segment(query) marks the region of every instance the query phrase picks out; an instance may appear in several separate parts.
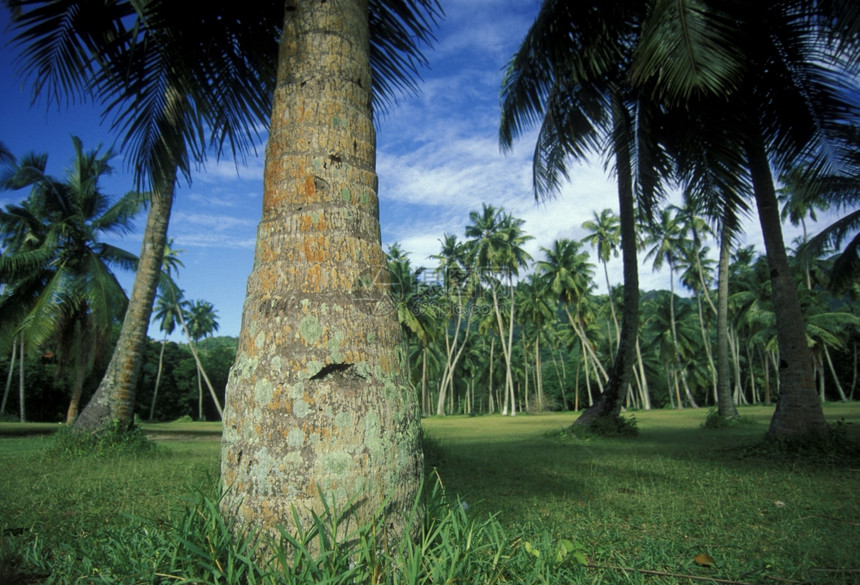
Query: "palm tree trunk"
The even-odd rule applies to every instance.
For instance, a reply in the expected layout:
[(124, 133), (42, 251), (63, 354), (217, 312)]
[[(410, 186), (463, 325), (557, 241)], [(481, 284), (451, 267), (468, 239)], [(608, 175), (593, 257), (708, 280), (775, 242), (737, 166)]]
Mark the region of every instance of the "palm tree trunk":
[(637, 333), (635, 344), (636, 363), (639, 370), (639, 378), (641, 382), (641, 388), (640, 386), (642, 408), (646, 410), (651, 410), (650, 394), (643, 360), (640, 347), (640, 341)]
[(823, 349), (824, 355), (834, 380), (834, 383), (837, 389), (839, 395), (842, 402), (847, 402), (848, 399), (840, 382), (835, 369), (830, 355), (827, 346), (823, 343)]
[(16, 338), (13, 338), (12, 349), (4, 392), (2, 400), (0, 404), (0, 414), (4, 414), (6, 409), (7, 401), (11, 387), (13, 378), (18, 345)]
[(780, 212), (765, 148), (760, 133), (757, 141), (751, 138), (746, 144), (746, 148), (770, 274), (779, 348), (779, 395), (776, 408), (767, 435), (776, 438), (788, 438), (827, 432), (828, 428), (821, 405), (815, 393), (812, 356), (807, 344), (804, 320), (786, 254), (781, 227)]
[(151, 403), (150, 411), (148, 420), (152, 421), (154, 418), (154, 414), (160, 382), (163, 371), (163, 359), (166, 342), (166, 336), (161, 343), (157, 373), (152, 400)]
[(603, 391), (603, 384), (602, 380), (608, 380), (609, 376), (596, 355), (591, 344), (588, 339), (585, 332), (570, 312), (566, 304), (562, 305), (573, 330), (579, 339), (583, 349), (584, 359), (589, 360), (595, 371), (595, 379), (597, 380), (601, 394)]
[(574, 424), (588, 426), (597, 418), (619, 416), (629, 384), (635, 353), (635, 347), (639, 326), (639, 289), (634, 200), (630, 145), (630, 140), (633, 135), (630, 116), (619, 95), (613, 95), (614, 149), (619, 205), (619, 220), (621, 239), (624, 291), (620, 344), (607, 385), (597, 402), (580, 416)]
[(204, 420), (202, 402), (203, 404), (201, 377), (205, 382), (220, 418), (223, 422), (224, 412), (213, 386), (206, 373), (201, 361), (193, 339), (180, 309), (177, 314), (179, 321), (188, 342), (189, 349), (194, 359), (198, 375), (198, 388), (199, 392), (198, 405), (198, 420)]
[(507, 416), (509, 400), (510, 398), (510, 410), (511, 416), (515, 416), (516, 412), (516, 408), (513, 397), (513, 381), (511, 369), (511, 349), (505, 339), (505, 333), (500, 311), (497, 292), (495, 287), (491, 287), (491, 292), (493, 301), (493, 305), (499, 331), (503, 355), (505, 362), (505, 387), (504, 402), (502, 414)]
[(204, 421), (205, 419), (203, 412), (203, 402), (202, 379), (200, 365), (196, 365), (198, 384), (198, 414), (197, 421)]
[(20, 349), (19, 354), (19, 419), (22, 423), (26, 422), (25, 401), (25, 344), (24, 335), (22, 332), (19, 336), (19, 343)]
[(299, 526), (308, 531), (327, 508), (348, 510), (360, 526), (373, 521), (380, 529), (378, 546), (399, 541), (410, 523), (420, 529), (412, 513), (423, 475), (418, 396), (409, 386), (400, 342), (401, 328), (391, 307), (386, 258), (380, 240), (375, 135), (371, 111), (370, 45), (367, 0), (335, 2), (288, 2), (280, 44), (279, 64), (264, 172), (262, 219), (258, 229), (254, 266), (248, 280), (236, 361), (230, 373), (223, 427), (221, 477), (223, 515), (238, 528), (251, 525), (276, 538), (280, 528), (293, 535)]
[(731, 377), (729, 357), (728, 297), (728, 274), (730, 250), (730, 239), (725, 225), (722, 229), (720, 244), (720, 254), (718, 268), (717, 319), (717, 402), (719, 415), (726, 419), (733, 419), (737, 417), (738, 413), (732, 397), (731, 386)]
[(67, 412), (66, 425), (72, 425), (77, 418), (81, 399), (88, 368), (85, 365), (84, 348), (79, 344), (74, 377), (72, 387), (72, 395)]
[(167, 241), (167, 233), (174, 195), (176, 177), (175, 173), (152, 197), (143, 236), (143, 243), (128, 305), (117, 343), (106, 371), (95, 393), (74, 424), (79, 428), (94, 430), (105, 427), (115, 421), (126, 427), (132, 426), (136, 387), (143, 361), (149, 323), (161, 271), (164, 251)]

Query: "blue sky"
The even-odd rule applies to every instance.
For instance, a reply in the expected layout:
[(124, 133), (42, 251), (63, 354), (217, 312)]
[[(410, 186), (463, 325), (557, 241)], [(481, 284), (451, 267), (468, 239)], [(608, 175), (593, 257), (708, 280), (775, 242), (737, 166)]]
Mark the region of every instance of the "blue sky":
[[(436, 48), (427, 52), (431, 67), (423, 72), (419, 95), (401, 97), (396, 106), (378, 120), (377, 166), (383, 246), (398, 242), (417, 266), (434, 266), (428, 256), (437, 252), (445, 232), (462, 238), (469, 212), (480, 209), (483, 201), (501, 207), (525, 221), (524, 229), (535, 238), (526, 247), (535, 259), (557, 238), (581, 239), (587, 234), (580, 225), (598, 210), (618, 207), (614, 184), (599, 160), (574, 168), (571, 181), (554, 200), (536, 204), (531, 193), (531, 151), (534, 141), (526, 135), (508, 154), (501, 153), (498, 146), (499, 90), (503, 66), (516, 49), (539, 9), (539, 0), (450, 0), (444, 3), (446, 17), (436, 32)], [(263, 146), (257, 155), (238, 167), (232, 161), (211, 159), (192, 175), (192, 184), (180, 183), (169, 234), (177, 248), (184, 250), (178, 281), (188, 299), (203, 299), (213, 303), (220, 316), (220, 334), (238, 336), (247, 278), (252, 265), (256, 228), (261, 214)], [(49, 173), (59, 177), (72, 157), (71, 135), (80, 136), (86, 149), (110, 146), (116, 139), (99, 121), (98, 110), (88, 103), (59, 108), (41, 101), (31, 106), (31, 88), (15, 75), (14, 53), (8, 46), (7, 14), (0, 15), (0, 106), (0, 140), (18, 157), (27, 152), (49, 153)], [(106, 193), (119, 195), (133, 188), (120, 155), (114, 159), (115, 173), (101, 185)], [(666, 273), (655, 273), (643, 262), (639, 278), (642, 289), (668, 288)], [(143, 224), (142, 214), (135, 229), (116, 243), (138, 254)], [(0, 192), (0, 205), (17, 202), (27, 195), (23, 192)], [(761, 234), (753, 217), (745, 244), (759, 244)], [(621, 282), (620, 259), (609, 263), (612, 284)], [(121, 282), (130, 290), (132, 274), (121, 275)], [(787, 243), (799, 232), (786, 225)], [(150, 327), (150, 336), (161, 338), (156, 326)], [(606, 289), (597, 278), (598, 290)]]

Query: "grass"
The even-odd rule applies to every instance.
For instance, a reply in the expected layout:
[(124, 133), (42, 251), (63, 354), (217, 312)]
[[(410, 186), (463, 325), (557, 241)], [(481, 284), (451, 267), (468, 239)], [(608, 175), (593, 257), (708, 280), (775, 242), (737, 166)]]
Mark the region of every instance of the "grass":
[[(575, 415), (563, 414), (505, 419), (500, 417), (431, 419), (425, 422), (426, 431), (442, 445), (440, 472), (448, 487), (483, 512), (497, 511), (499, 520), (508, 526), (536, 526), (582, 545), (592, 565), (636, 567), (664, 572), (712, 575), (727, 579), (757, 582), (767, 576), (806, 582), (814, 569), (860, 569), (855, 547), (860, 540), (860, 496), (857, 491), (860, 461), (845, 468), (803, 458), (788, 462), (764, 457), (747, 448), (762, 439), (772, 414), (772, 408), (750, 407), (741, 410), (745, 422), (727, 429), (702, 430), (705, 411), (670, 410), (635, 413), (640, 435), (632, 439), (578, 439), (560, 431), (574, 421)], [(844, 418), (850, 438), (860, 441), (860, 404), (829, 404), (825, 412), (832, 423)], [(816, 572), (815, 582), (857, 583), (860, 573)], [(705, 553), (717, 560), (715, 566), (705, 569), (693, 562), (695, 555)]]
[[(482, 581), (534, 582), (689, 583), (680, 573), (747, 583), (787, 581), (843, 584), (859, 582), (856, 546), (860, 539), (860, 462), (847, 465), (798, 458), (786, 462), (747, 447), (762, 439), (773, 408), (749, 407), (741, 410), (745, 423), (718, 430), (702, 430), (705, 410), (636, 412), (639, 437), (628, 439), (575, 438), (561, 431), (575, 419), (575, 414), (431, 418), (425, 420), (429, 464), (436, 467), (447, 494), (462, 498), (470, 512), (458, 506), (436, 510), (441, 520), (434, 546), (449, 552), (469, 540), (457, 531), (481, 527)], [(204, 552), (218, 533), (217, 507), (194, 494), (211, 494), (218, 476), (218, 426), (211, 423), (167, 423), (142, 427), (157, 439), (157, 450), (139, 455), (96, 458), (65, 458), (48, 455), (51, 436), (23, 434), (0, 427), (0, 528), (0, 583), (14, 583), (3, 575), (4, 553), (30, 579), (21, 583), (109, 582), (116, 583), (156, 582), (153, 567), (165, 565), (167, 553), (179, 558), (170, 527), (183, 526), (199, 516), (209, 518), (199, 534), (203, 543), (187, 549)], [(846, 433), (860, 442), (860, 404), (828, 404), (824, 412), (832, 423), (844, 418)], [(432, 558), (433, 579), (424, 582), (443, 583), (454, 559), (427, 544), (420, 558)], [(497, 575), (490, 560), (497, 554), (512, 567)], [(458, 556), (460, 581), (479, 570), (464, 568), (467, 554)], [(713, 566), (702, 566), (694, 561), (702, 553), (714, 558)], [(115, 570), (130, 563), (127, 576), (122, 578)], [(233, 582), (213, 577), (195, 582)]]

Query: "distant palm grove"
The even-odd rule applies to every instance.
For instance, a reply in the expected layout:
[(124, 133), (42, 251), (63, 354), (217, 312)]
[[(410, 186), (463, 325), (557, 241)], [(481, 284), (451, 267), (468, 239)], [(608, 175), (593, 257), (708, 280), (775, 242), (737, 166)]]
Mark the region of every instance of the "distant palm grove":
[[(522, 222), (502, 208), (486, 205), (472, 212), (464, 235), (442, 234), (438, 253), (423, 264), (395, 243), (386, 250), (392, 291), (389, 309), (400, 322), (412, 386), (419, 395), (422, 415), (473, 414), (517, 414), (580, 409), (591, 406), (608, 381), (606, 366), (617, 352), (622, 298), (619, 283), (612, 282), (606, 263), (617, 254), (619, 235), (618, 217), (609, 209), (597, 211), (582, 226), (588, 234), (582, 241), (559, 239), (533, 259), (522, 247), (532, 237), (523, 231)], [(640, 224), (640, 248), (655, 269), (666, 268), (683, 289), (642, 291), (641, 321), (634, 373), (625, 404), (628, 409), (717, 407), (717, 262), (709, 252), (717, 244), (707, 222), (686, 208), (668, 207), (655, 224)], [(731, 396), (734, 404), (772, 404), (779, 392), (775, 319), (765, 258), (749, 246), (733, 250), (729, 264), (728, 333)], [(832, 257), (792, 256), (794, 276), (807, 318), (807, 337), (815, 357), (816, 383), (821, 400), (854, 400), (858, 381), (858, 344), (860, 340), (859, 286), (856, 281), (836, 294), (831, 289)], [(201, 401), (200, 378), (189, 344), (150, 339), (136, 393), (136, 416), (142, 420), (219, 419), (219, 409), (209, 394)], [(46, 341), (25, 360), (23, 373), (26, 419), (34, 421), (63, 421), (74, 393), (73, 377), (57, 375), (65, 372), (59, 341)], [(236, 338), (218, 337), (200, 340), (197, 351), (220, 404), (236, 352)], [(7, 373), (2, 412), (7, 419), (19, 419), (20, 401), (16, 344), (8, 345), (0, 366)], [(178, 308), (164, 293), (158, 298), (153, 319), (168, 334), (179, 325), (178, 312), (181, 308), (193, 327), (199, 326), (193, 310), (206, 302), (181, 301)], [(785, 221), (801, 224), (823, 208), (798, 210), (787, 190), (783, 193)], [(103, 373), (105, 364), (97, 361), (86, 375), (88, 399)], [(206, 337), (218, 328), (203, 317), (204, 329), (194, 339)], [(806, 230), (795, 243), (801, 251), (809, 249)], [(597, 280), (613, 294), (597, 294)]]

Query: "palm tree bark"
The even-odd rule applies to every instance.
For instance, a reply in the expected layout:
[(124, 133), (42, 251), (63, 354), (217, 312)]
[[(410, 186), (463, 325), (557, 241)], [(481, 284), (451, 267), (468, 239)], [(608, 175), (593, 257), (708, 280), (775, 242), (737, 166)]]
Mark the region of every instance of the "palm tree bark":
[(408, 386), (399, 325), (391, 296), (387, 262), (380, 242), (374, 128), (371, 113), (371, 81), (367, 0), (333, 2), (287, 2), (264, 174), (263, 215), (258, 230), (254, 266), (248, 282), (236, 361), (229, 378), (223, 426), (221, 480), (225, 490), (221, 511), (237, 527), (252, 525), (275, 537), (280, 526), (293, 534), (298, 524), (309, 530), (314, 514), (325, 515), (325, 504), (344, 511), (349, 503), (360, 525), (383, 513), (378, 536), (387, 543), (396, 540), (407, 528), (423, 474), (417, 394)]
[(765, 148), (760, 137), (747, 139), (746, 146), (757, 208), (765, 246), (771, 281), (779, 350), (779, 394), (775, 411), (767, 435), (773, 438), (789, 438), (826, 432), (828, 428), (821, 405), (816, 394), (813, 376), (813, 356), (807, 344), (803, 314), (797, 296), (794, 282), (789, 266), (782, 233), (779, 206)]
[(116, 421), (123, 427), (130, 427), (133, 423), (136, 386), (142, 365), (150, 318), (160, 276), (174, 194), (176, 178), (175, 173), (153, 195), (150, 202), (139, 261), (126, 313), (115, 349), (104, 375), (95, 393), (74, 424), (81, 429), (94, 430), (108, 426)]
[(616, 126), (613, 151), (615, 155), (619, 205), (623, 276), (623, 304), (620, 343), (607, 385), (596, 402), (591, 406), (575, 421), (575, 425), (589, 426), (595, 419), (619, 416), (627, 391), (634, 361), (639, 321), (639, 289), (633, 182), (629, 138), (632, 134), (632, 122), (619, 96), (615, 95), (613, 99), (613, 119)]
[(729, 292), (728, 281), (730, 246), (730, 240), (727, 229), (723, 227), (721, 235), (718, 270), (717, 317), (717, 402), (719, 415), (727, 419), (733, 419), (737, 417), (738, 413), (732, 397), (731, 376), (729, 354), (728, 301)]

